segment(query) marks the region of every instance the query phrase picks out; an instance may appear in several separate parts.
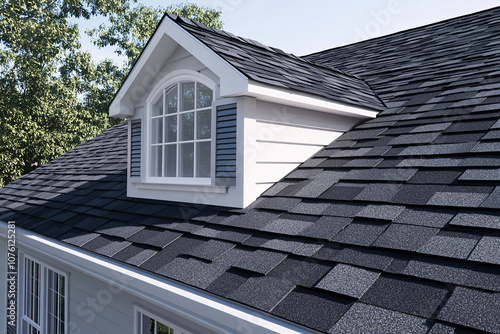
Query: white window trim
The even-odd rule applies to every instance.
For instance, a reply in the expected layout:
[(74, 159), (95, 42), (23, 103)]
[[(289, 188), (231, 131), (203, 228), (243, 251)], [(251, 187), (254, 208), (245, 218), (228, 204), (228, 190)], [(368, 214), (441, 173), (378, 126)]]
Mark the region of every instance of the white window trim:
[(211, 169), (211, 175), (209, 178), (189, 177), (151, 177), (151, 153), (152, 141), (150, 133), (152, 126), (152, 113), (153, 105), (164, 92), (165, 89), (181, 81), (192, 81), (201, 83), (213, 91), (214, 101), (218, 99), (219, 93), (218, 86), (209, 78), (195, 71), (189, 70), (179, 70), (171, 72), (157, 83), (146, 100), (146, 112), (143, 116), (143, 122), (144, 124), (142, 137), (144, 144), (143, 146), (144, 158), (141, 168), (145, 177), (140, 181), (151, 184), (177, 185), (200, 186), (211, 186), (215, 184), (215, 160), (213, 159), (215, 147), (215, 139), (214, 126), (215, 112), (214, 103), (212, 103), (211, 110), (212, 125), (211, 150), (212, 154)]
[[(24, 320), (28, 322), (39, 329), (41, 334), (47, 333), (47, 324), (46, 320), (47, 316), (46, 297), (48, 286), (46, 286), (47, 274), (47, 270), (50, 270), (64, 277), (65, 282), (64, 291), (65, 302), (64, 307), (65, 320), (64, 325), (64, 333), (68, 333), (68, 316), (69, 312), (68, 283), (68, 274), (58, 269), (35, 257), (29, 255), (23, 252), (18, 249), (18, 262), (19, 266), (18, 271), (18, 278), (19, 278), (17, 302), (19, 315), (16, 327), (22, 330), (23, 322)], [(25, 261), (26, 259), (30, 260), (40, 265), (42, 274), (40, 285), (41, 289), (40, 296), (40, 310), (39, 314), (40, 320), (40, 326), (35, 324), (28, 318), (25, 315), (24, 309), (25, 305)]]

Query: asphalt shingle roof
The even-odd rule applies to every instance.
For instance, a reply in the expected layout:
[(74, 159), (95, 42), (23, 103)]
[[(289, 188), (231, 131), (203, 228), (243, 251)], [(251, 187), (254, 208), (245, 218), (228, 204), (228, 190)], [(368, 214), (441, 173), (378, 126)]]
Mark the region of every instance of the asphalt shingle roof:
[[(130, 198), (126, 197), (127, 126), (123, 123), (80, 145), (71, 151), (0, 189), (0, 220), (15, 220), (18, 226), (122, 262), (193, 286), (323, 332), (376, 332), (421, 333), (481, 332), (500, 333), (500, 181), (498, 176), (500, 145), (498, 130), (500, 122), (500, 7), (489, 10), (308, 56), (307, 60), (355, 74), (363, 78), (389, 108), (340, 137), (267, 191), (253, 205), (243, 210)], [(220, 54), (228, 61), (234, 57), (234, 46), (241, 46), (242, 55), (262, 50), (263, 60), (248, 59), (249, 63), (266, 68), (273, 65), (268, 57), (306, 66), (314, 66), (296, 58), (229, 35), (184, 22), (178, 23), (193, 34), (218, 50), (223, 40), (233, 51)], [(359, 277), (360, 281), (349, 281), (348, 277)]]

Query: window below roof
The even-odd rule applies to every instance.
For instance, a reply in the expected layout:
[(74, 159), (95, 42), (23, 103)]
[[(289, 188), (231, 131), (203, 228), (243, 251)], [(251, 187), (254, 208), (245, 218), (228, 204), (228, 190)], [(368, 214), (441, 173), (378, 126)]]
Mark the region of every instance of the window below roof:
[(65, 275), (30, 257), (24, 256), (22, 271), (21, 315), (21, 321), (22, 333), (37, 333), (35, 334), (48, 333), (61, 334), (67, 332), (66, 318), (67, 308), (66, 300), (67, 290), (67, 280)]
[(138, 334), (192, 334), (191, 332), (176, 325), (162, 318), (144, 310), (137, 307), (136, 316), (137, 329), (136, 332)]
[(170, 81), (160, 89), (160, 91), (153, 95), (148, 106), (150, 134), (149, 156), (148, 181), (158, 183), (189, 184), (210, 185), (214, 170), (212, 163), (213, 144), (212, 105), (214, 98), (214, 91), (213, 86), (206, 82), (202, 83), (199, 79), (191, 79), (189, 75)]

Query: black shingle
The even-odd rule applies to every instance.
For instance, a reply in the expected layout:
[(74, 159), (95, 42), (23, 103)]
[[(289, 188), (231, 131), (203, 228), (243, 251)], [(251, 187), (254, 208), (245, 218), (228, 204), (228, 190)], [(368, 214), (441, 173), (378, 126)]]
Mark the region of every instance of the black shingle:
[(395, 224), (391, 224), (379, 238), (374, 242), (373, 246), (395, 249), (414, 251), (418, 250), (422, 246), (440, 230), (435, 228), (411, 225)]
[(332, 239), (332, 241), (342, 243), (365, 246), (369, 246), (384, 232), (388, 225), (379, 223), (371, 223), (365, 222), (355, 221), (346, 227)]
[(271, 313), (297, 323), (323, 331), (329, 330), (342, 316), (349, 308), (351, 304), (351, 299), (333, 295), (318, 291), (307, 289), (298, 289), (292, 292), (271, 311)]
[(274, 268), (288, 256), (283, 253), (273, 251), (265, 250), (257, 250), (251, 253), (250, 253), (238, 262), (234, 264), (234, 267), (251, 271), (262, 274), (266, 274)]
[(397, 311), (427, 318), (430, 318), (439, 308), (446, 299), (450, 289), (444, 284), (435, 283), (417, 279), (402, 278), (391, 275), (381, 275), (373, 284), (369, 290), (365, 293), (361, 299), (362, 302), (376, 306), (387, 308)]
[(206, 260), (213, 261), (219, 257), (226, 252), (235, 247), (235, 244), (228, 242), (221, 241), (217, 240), (210, 240), (206, 242), (187, 252), (187, 256), (188, 255), (194, 256)]
[(269, 272), (268, 276), (275, 277), (285, 282), (289, 282), (293, 284), (305, 287), (311, 287), (317, 283), (330, 269), (330, 265), (323, 264), (313, 260), (305, 261), (299, 258), (289, 257), (276, 266), (273, 270)]
[(360, 212), (355, 216), (359, 217), (386, 220), (392, 221), (404, 210), (405, 206), (387, 205), (369, 205)]

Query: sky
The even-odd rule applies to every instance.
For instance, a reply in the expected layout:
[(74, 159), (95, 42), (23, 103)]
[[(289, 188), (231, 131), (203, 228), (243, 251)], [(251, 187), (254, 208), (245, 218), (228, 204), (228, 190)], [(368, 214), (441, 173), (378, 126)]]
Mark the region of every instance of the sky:
[[(287, 52), (300, 56), (355, 42), (388, 34), (479, 11), (500, 5), (500, 0), (330, 0), (245, 0), (192, 0), (195, 4), (222, 9), (223, 29), (236, 35), (253, 39), (270, 46), (279, 48)], [(111, 58), (118, 61), (112, 49), (98, 50), (88, 41), (83, 41), (83, 47), (91, 51), (95, 59)], [(142, 4), (156, 7), (183, 2), (160, 0), (137, 0)], [(91, 26), (89, 22), (81, 22), (81, 31)]]

